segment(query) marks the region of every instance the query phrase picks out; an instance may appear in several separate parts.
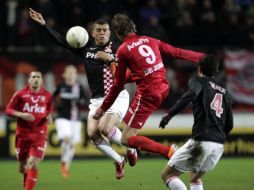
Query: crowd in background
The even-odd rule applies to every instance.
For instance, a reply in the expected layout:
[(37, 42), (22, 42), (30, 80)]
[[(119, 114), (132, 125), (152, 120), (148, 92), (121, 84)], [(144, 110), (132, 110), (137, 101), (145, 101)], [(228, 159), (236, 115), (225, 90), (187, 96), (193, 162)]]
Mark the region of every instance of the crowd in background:
[[(25, 0), (21, 1), (15, 0), (0, 1), (0, 63), (2, 58), (18, 49), (24, 50), (27, 47), (32, 47), (32, 52), (37, 49), (44, 48), (48, 49), (56, 47), (40, 29), (30, 19), (28, 15), (28, 8), (30, 7), (37, 11), (42, 13), (48, 25), (52, 27), (64, 35), (71, 26), (78, 25), (84, 26), (89, 30), (92, 22), (98, 18), (103, 17), (109, 21), (115, 13), (120, 12), (126, 13), (136, 22), (139, 33), (157, 38), (179, 47), (191, 47), (196, 50), (220, 54), (224, 47), (237, 48), (253, 49), (254, 39), (254, 0), (95, 0), (91, 1), (85, 0)], [(189, 77), (196, 71), (196, 67), (192, 64), (181, 64), (181, 61), (164, 60), (168, 70), (167, 77), (171, 82), (171, 95), (163, 105), (165, 108), (174, 103), (187, 87)], [(45, 73), (51, 70), (57, 77), (57, 73), (60, 62), (65, 59), (66, 65), (72, 63), (73, 58), (69, 60), (63, 56), (61, 61), (57, 55), (58, 50), (54, 50), (54, 57), (49, 57), (53, 60), (53, 64), (43, 63), (43, 67), (40, 66), (42, 60), (30, 61)], [(221, 82), (225, 84), (225, 75), (223, 71), (217, 76)], [(22, 54), (22, 61), (27, 57)], [(15, 62), (19, 62), (17, 54)], [(0, 72), (0, 75), (7, 74)], [(36, 57), (44, 57), (40, 55)], [(113, 41), (115, 39), (113, 34)]]
[(0, 43), (4, 46), (48, 45), (37, 33), (28, 15), (28, 8), (30, 7), (42, 13), (46, 19), (48, 24), (63, 33), (70, 27), (76, 25), (80, 25), (88, 27), (90, 23), (100, 17), (103, 17), (109, 20), (116, 12), (123, 12), (128, 14), (137, 23), (139, 32), (148, 35), (176, 44), (185, 45), (194, 45), (219, 46), (223, 45), (231, 46), (252, 47), (254, 39), (254, 0), (126, 0), (122, 1), (118, 0), (95, 0), (91, 1), (75, 0), (38, 0), (34, 1), (30, 0), (25, 0), (21, 1), (15, 0), (9, 0), (5, 1), (1, 1), (0, 20), (1, 18), (1, 39)]

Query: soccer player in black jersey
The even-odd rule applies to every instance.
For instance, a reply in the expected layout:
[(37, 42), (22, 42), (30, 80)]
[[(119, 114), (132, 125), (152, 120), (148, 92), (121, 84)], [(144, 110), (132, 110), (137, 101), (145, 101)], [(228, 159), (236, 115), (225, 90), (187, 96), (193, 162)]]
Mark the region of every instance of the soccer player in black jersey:
[(203, 186), (201, 178), (204, 174), (215, 167), (223, 153), (226, 138), (233, 127), (233, 118), (230, 99), (229, 95), (226, 89), (218, 84), (214, 78), (214, 77), (218, 70), (219, 61), (215, 56), (208, 55), (200, 61), (198, 69), (199, 76), (191, 78), (189, 82), (189, 88), (187, 92), (183, 94), (183, 95), (161, 120), (160, 125), (161, 129), (165, 127), (172, 117), (178, 113), (190, 103), (192, 103), (192, 106), (194, 118), (194, 123), (193, 125), (191, 139), (186, 142), (183, 146), (179, 148), (171, 158), (162, 173), (162, 178), (168, 188), (172, 190), (187, 190), (186, 185), (177, 177), (184, 172), (191, 172), (190, 179), (190, 190), (203, 190)]
[[(116, 169), (116, 178), (121, 179), (124, 175), (124, 166), (126, 159), (114, 151), (111, 147), (109, 143), (104, 137), (108, 137), (109, 140), (118, 144), (121, 145), (121, 140), (122, 132), (116, 127), (122, 120), (129, 106), (129, 94), (124, 88), (115, 102), (102, 118), (100, 120), (96, 120), (92, 117), (97, 109), (100, 107), (113, 82), (112, 62), (114, 62), (115, 54), (117, 48), (115, 44), (111, 42), (109, 38), (111, 33), (108, 22), (103, 19), (99, 19), (94, 22), (92, 30), (92, 34), (93, 40), (90, 40), (87, 45), (82, 48), (72, 48), (60, 34), (47, 26), (41, 14), (29, 8), (29, 14), (32, 20), (39, 24), (44, 31), (59, 45), (70, 50), (74, 53), (82, 57), (84, 61), (84, 65), (86, 72), (90, 89), (92, 94), (90, 99), (89, 112), (87, 127), (88, 136), (91, 138), (97, 149), (115, 161)], [(127, 154), (129, 165), (134, 166), (137, 160), (137, 153), (135, 149), (127, 148)]]
[(80, 111), (80, 107), (85, 101), (84, 93), (84, 89), (77, 79), (78, 76), (77, 69), (74, 65), (66, 65), (63, 75), (64, 81), (57, 85), (56, 89), (53, 95), (55, 104), (55, 108), (57, 112), (55, 122), (58, 139), (61, 141), (61, 170), (62, 176), (66, 178), (69, 176), (69, 169), (75, 153), (75, 145), (81, 142), (81, 126)]

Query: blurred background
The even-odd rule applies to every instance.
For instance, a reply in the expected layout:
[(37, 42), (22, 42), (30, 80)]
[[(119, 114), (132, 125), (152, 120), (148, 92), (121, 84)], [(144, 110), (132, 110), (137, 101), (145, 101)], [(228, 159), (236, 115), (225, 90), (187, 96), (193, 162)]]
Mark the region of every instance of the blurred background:
[[(174, 46), (215, 54), (221, 58), (221, 68), (217, 78), (229, 91), (233, 100), (235, 127), (225, 147), (225, 156), (254, 156), (254, 42), (254, 0), (95, 0), (91, 1), (73, 0), (6, 0), (0, 2), (0, 159), (9, 158), (14, 158), (15, 120), (6, 116), (4, 112), (4, 108), (15, 91), (21, 89), (26, 83), (28, 74), (34, 69), (38, 69), (44, 74), (44, 84), (47, 90), (53, 92), (57, 84), (61, 81), (64, 67), (69, 64), (73, 64), (77, 66), (79, 73), (79, 80), (85, 88), (87, 103), (82, 109), (82, 115), (84, 123), (82, 144), (78, 147), (77, 156), (85, 157), (102, 155), (90, 143), (86, 135), (86, 119), (90, 94), (82, 61), (76, 56), (53, 43), (45, 33), (34, 23), (29, 19), (28, 10), (29, 6), (43, 15), (48, 25), (56, 30), (64, 36), (69, 28), (75, 25), (80, 25), (90, 29), (92, 22), (99, 18), (103, 17), (109, 21), (115, 13), (122, 12), (128, 14), (137, 25), (138, 33), (154, 37), (169, 43)], [(164, 62), (167, 68), (167, 77), (171, 84), (170, 94), (159, 111), (152, 115), (146, 124), (143, 134), (161, 142), (168, 143), (176, 142), (181, 145), (188, 137), (191, 130), (192, 116), (190, 107), (173, 120), (170, 127), (162, 132), (157, 126), (162, 115), (183, 93), (187, 89), (188, 79), (196, 73), (196, 66), (192, 63), (187, 63), (180, 60), (165, 58)], [(46, 156), (59, 156), (59, 143), (56, 138), (55, 128), (52, 124), (49, 128), (49, 143)], [(127, 88), (133, 98), (135, 84), (128, 84)], [(123, 152), (122, 147), (114, 146), (118, 151)], [(111, 39), (116, 41), (114, 34)]]

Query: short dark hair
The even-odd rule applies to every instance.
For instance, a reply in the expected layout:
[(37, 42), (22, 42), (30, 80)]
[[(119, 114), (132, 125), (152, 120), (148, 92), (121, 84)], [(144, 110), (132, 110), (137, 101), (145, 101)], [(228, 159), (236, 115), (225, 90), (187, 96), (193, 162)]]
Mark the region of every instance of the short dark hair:
[(126, 37), (124, 36), (126, 36), (130, 33), (136, 32), (136, 26), (132, 20), (126, 15), (125, 14), (117, 13), (119, 14), (115, 14), (112, 21), (112, 28), (118, 35)]
[(203, 57), (199, 63), (200, 69), (203, 74), (210, 77), (215, 76), (217, 73), (219, 68), (220, 62), (219, 58), (213, 55), (205, 55), (207, 56)]
[(109, 23), (106, 19), (102, 18), (97, 19), (94, 23), (95, 24), (103, 25), (104, 24), (108, 24), (109, 26)]

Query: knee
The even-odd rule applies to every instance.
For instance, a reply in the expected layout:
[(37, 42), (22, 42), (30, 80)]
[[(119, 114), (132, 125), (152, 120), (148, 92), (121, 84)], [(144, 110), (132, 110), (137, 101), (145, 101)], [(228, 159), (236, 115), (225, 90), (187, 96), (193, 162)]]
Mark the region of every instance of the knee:
[(129, 146), (128, 139), (128, 137), (122, 135), (121, 140), (121, 144), (125, 146)]
[(166, 184), (166, 180), (168, 179), (168, 173), (167, 173), (163, 170), (161, 173), (161, 178)]
[(19, 172), (24, 174), (26, 171), (25, 166), (19, 166), (18, 170)]
[(87, 134), (89, 138), (91, 138), (95, 135), (97, 134), (97, 128), (88, 128), (87, 130)]
[(106, 126), (99, 125), (98, 128), (99, 132), (105, 136), (107, 137), (109, 133), (107, 130), (108, 127)]
[(27, 164), (27, 168), (33, 170), (38, 169), (38, 167), (39, 161), (34, 159), (32, 160), (30, 160)]
[(190, 182), (191, 183), (202, 184), (202, 179), (201, 178), (197, 178), (194, 176), (195, 177), (191, 177)]
[(62, 139), (62, 142), (66, 144), (69, 144), (71, 141), (72, 140), (68, 137), (64, 137), (66, 138)]

